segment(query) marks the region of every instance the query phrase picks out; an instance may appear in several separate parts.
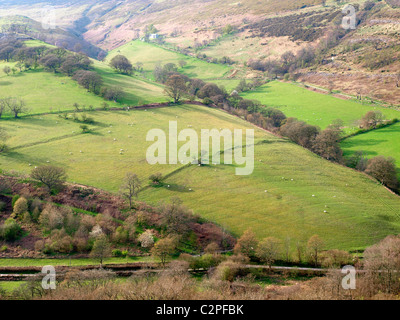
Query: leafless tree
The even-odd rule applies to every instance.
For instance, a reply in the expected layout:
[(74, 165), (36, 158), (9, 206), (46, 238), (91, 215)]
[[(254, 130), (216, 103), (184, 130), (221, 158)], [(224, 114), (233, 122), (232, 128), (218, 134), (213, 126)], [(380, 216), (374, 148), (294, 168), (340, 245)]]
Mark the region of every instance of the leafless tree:
[(25, 103), (22, 99), (9, 97), (0, 100), (0, 117), (3, 112), (4, 112), (6, 108), (10, 110), (10, 112), (15, 116), (13, 117), (18, 118), (19, 114), (23, 113), (27, 113), (29, 111), (25, 104)]
[(141, 182), (137, 175), (132, 173), (127, 173), (123, 184), (120, 189), (121, 193), (125, 198), (129, 200), (130, 209), (131, 207), (132, 209), (132, 204), (133, 198), (138, 196), (139, 191), (141, 187)]
[(41, 182), (50, 190), (61, 187), (64, 182), (66, 181), (67, 177), (66, 173), (64, 168), (63, 168), (50, 165), (46, 166), (41, 166), (36, 168), (32, 170), (31, 176), (32, 178)]

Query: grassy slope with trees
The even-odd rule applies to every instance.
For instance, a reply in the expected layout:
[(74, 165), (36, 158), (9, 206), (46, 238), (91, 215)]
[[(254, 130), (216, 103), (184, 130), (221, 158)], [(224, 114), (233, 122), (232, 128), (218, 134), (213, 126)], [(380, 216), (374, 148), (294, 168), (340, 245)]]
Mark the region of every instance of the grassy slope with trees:
[(364, 105), (359, 102), (351, 100), (345, 100), (311, 91), (294, 84), (276, 81), (263, 85), (255, 90), (241, 94), (246, 99), (252, 99), (260, 101), (264, 105), (280, 109), (287, 117), (294, 117), (313, 125), (318, 126), (323, 129), (329, 125), (336, 119), (342, 119), (346, 127), (345, 131), (349, 133), (353, 131), (357, 128), (357, 121), (361, 119), (368, 111), (372, 110), (381, 111), (387, 119), (400, 118), (400, 112), (394, 109), (379, 107), (375, 105)]
[[(231, 73), (232, 67), (225, 65), (209, 63), (192, 57), (165, 49), (154, 44), (144, 42), (137, 40), (128, 43), (110, 52), (107, 57), (107, 63), (115, 56), (120, 54), (125, 56), (135, 65), (138, 61), (143, 64), (143, 74), (150, 79), (154, 80), (153, 72), (157, 64), (160, 63), (164, 64), (172, 63), (179, 67), (179, 71), (191, 78), (198, 78), (204, 80), (213, 80), (223, 78)], [(185, 65), (182, 67), (179, 66), (180, 61), (184, 61)], [(227, 81), (227, 88), (234, 89)], [(234, 86), (237, 83), (233, 83)]]
[[(306, 240), (313, 234), (322, 234), (329, 248), (362, 249), (389, 234), (397, 233), (400, 227), (398, 215), (400, 203), (398, 198), (364, 175), (325, 161), (296, 145), (257, 129), (255, 155), (256, 161), (254, 174), (248, 177), (235, 176), (233, 166), (192, 166), (177, 172), (164, 181), (163, 187), (146, 189), (140, 195), (140, 199), (154, 203), (175, 196), (180, 197), (188, 207), (194, 208), (196, 212), (238, 234), (251, 227), (260, 238), (271, 235), (284, 239), (291, 236), (293, 245), (297, 240)], [(192, 125), (194, 129), (209, 128), (252, 128), (250, 124), (220, 111), (198, 106), (180, 106), (144, 111), (94, 112), (89, 114), (96, 122), (88, 127), (93, 129), (92, 133), (80, 134), (79, 123), (62, 119), (55, 115), (26, 118), (3, 122), (5, 126), (13, 127), (9, 143), (10, 151), (1, 155), (2, 168), (29, 174), (32, 167), (44, 164), (48, 161), (54, 165), (66, 167), (70, 181), (90, 185), (112, 191), (117, 191), (126, 172), (136, 172), (142, 180), (146, 181), (150, 174), (160, 171), (164, 175), (173, 172), (182, 166), (151, 166), (146, 163), (145, 152), (150, 143), (145, 143), (146, 132), (155, 127), (168, 131), (168, 120), (177, 119), (180, 130)], [(37, 135), (33, 133), (42, 130), (49, 135)], [(56, 139), (47, 142), (49, 136)], [(27, 143), (24, 137), (32, 137)]]
[[(253, 227), (259, 237), (270, 235), (283, 237), (296, 235), (294, 241), (307, 239), (319, 230), (328, 237), (327, 242), (329, 246), (350, 249), (362, 248), (397, 230), (397, 215), (398, 198), (390, 194), (367, 177), (322, 160), (299, 147), (258, 130), (256, 152), (256, 173), (250, 177), (235, 177), (232, 167), (226, 166), (216, 171), (209, 167), (192, 167), (189, 175), (185, 170), (179, 171), (167, 181), (173, 188), (153, 190), (149, 189), (143, 193), (145, 200), (154, 201), (178, 195), (200, 213), (239, 234), (249, 227)], [(10, 131), (9, 153), (1, 155), (4, 168), (13, 169), (23, 173), (29, 173), (32, 167), (48, 162), (52, 164), (66, 167), (71, 181), (99, 187), (112, 191), (117, 191), (126, 172), (135, 170), (143, 180), (157, 171), (167, 174), (181, 167), (149, 167), (145, 161), (145, 134), (150, 129), (160, 127), (167, 130), (168, 120), (179, 118), (182, 128), (192, 125), (197, 129), (211, 127), (219, 128), (252, 127), (248, 123), (219, 111), (200, 107), (185, 106), (181, 107), (125, 112), (101, 112), (89, 113), (94, 120), (88, 127), (89, 133), (81, 134), (79, 121), (68, 120), (52, 115), (33, 117), (4, 122), (5, 129)], [(104, 65), (96, 62), (95, 67), (104, 69), (108, 75), (114, 75), (120, 79), (136, 79), (125, 75), (119, 75)], [(239, 195), (227, 205), (220, 204), (231, 197), (231, 191)], [(248, 225), (242, 223), (243, 216), (248, 211)], [(344, 102), (327, 96), (318, 95), (322, 99)], [(204, 179), (205, 174), (209, 176), (216, 175), (215, 179)], [(225, 183), (229, 188), (225, 190), (219, 187)], [(354, 229), (359, 233), (358, 238), (354, 238)], [(273, 225), (274, 229), (265, 229), (266, 225)], [(145, 44), (154, 50), (158, 47)], [(96, 176), (91, 172), (96, 166)], [(317, 97), (317, 93), (311, 93), (313, 98)], [(199, 193), (204, 200), (199, 202)], [(25, 102), (30, 102), (28, 95)], [(41, 132), (36, 135), (30, 132)], [(188, 192), (190, 188), (195, 192)]]

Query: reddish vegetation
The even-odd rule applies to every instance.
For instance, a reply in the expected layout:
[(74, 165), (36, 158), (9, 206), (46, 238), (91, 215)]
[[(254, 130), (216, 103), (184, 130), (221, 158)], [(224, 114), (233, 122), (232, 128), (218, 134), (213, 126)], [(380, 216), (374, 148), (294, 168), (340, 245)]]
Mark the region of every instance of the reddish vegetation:
[[(155, 236), (160, 237), (159, 230), (164, 230), (168, 233), (184, 234), (190, 235), (191, 231), (197, 240), (193, 243), (200, 251), (212, 242), (217, 242), (222, 250), (231, 249), (235, 244), (235, 239), (215, 224), (205, 221), (194, 215), (185, 207), (176, 208), (178, 214), (176, 218), (179, 223), (171, 226), (167, 217), (169, 213), (167, 205), (156, 208), (142, 202), (136, 202), (134, 211), (130, 211), (126, 202), (119, 196), (98, 189), (85, 186), (68, 184), (56, 195), (49, 195), (45, 189), (32, 183), (24, 182), (20, 178), (0, 176), (0, 182), (3, 188), (3, 193), (23, 196), (27, 199), (39, 199), (46, 203), (50, 203), (83, 210), (95, 214), (101, 214), (120, 220), (124, 220), (129, 216), (141, 216), (143, 227), (153, 229)], [(35, 224), (25, 223), (22, 226), (26, 235), (12, 243), (7, 243), (7, 252), (0, 253), (0, 257), (45, 257), (42, 253), (35, 251), (35, 245), (37, 241), (43, 239), (43, 232)], [(4, 222), (13, 212), (11, 196), (0, 196), (0, 201), (5, 203), (4, 213), (0, 215), (0, 222)], [(132, 249), (131, 254), (141, 254), (140, 250)], [(9, 190), (5, 191), (4, 186)]]

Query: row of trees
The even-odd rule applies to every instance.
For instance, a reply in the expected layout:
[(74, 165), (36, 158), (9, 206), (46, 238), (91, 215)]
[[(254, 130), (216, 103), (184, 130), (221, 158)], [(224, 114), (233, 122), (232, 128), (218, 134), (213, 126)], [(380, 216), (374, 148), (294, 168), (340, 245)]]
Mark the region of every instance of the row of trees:
[[(397, 192), (398, 184), (395, 161), (391, 158), (378, 157), (368, 160), (358, 153), (345, 162), (340, 144), (344, 137), (343, 120), (337, 119), (324, 130), (294, 118), (288, 118), (279, 110), (263, 106), (257, 101), (243, 99), (236, 91), (229, 95), (224, 88), (212, 83), (207, 83), (198, 79), (191, 79), (176, 72), (171, 71), (168, 79), (165, 83), (167, 95), (173, 99), (174, 103), (179, 103), (183, 96), (193, 100), (197, 98), (202, 99), (204, 104), (216, 106), (241, 117), (261, 127), (286, 137), (305, 148), (330, 161), (348, 165), (350, 167), (366, 172), (391, 189)], [(360, 127), (366, 130), (378, 128), (386, 124), (383, 114), (378, 111), (370, 111), (360, 120)], [(246, 89), (245, 82), (239, 87)]]
[[(270, 277), (275, 283), (277, 276), (257, 269), (248, 268), (243, 265), (247, 262), (243, 257), (235, 255), (230, 257), (225, 257), (211, 252), (201, 257), (195, 257), (184, 254), (177, 260), (170, 262), (164, 271), (150, 277), (146, 272), (135, 275), (134, 281), (119, 281), (114, 273), (104, 270), (69, 271), (57, 285), (57, 289), (50, 292), (42, 288), (42, 277), (32, 278), (23, 287), (12, 294), (13, 299), (23, 300), (39, 298), (44, 299), (93, 300), (108, 300), (111, 296), (123, 300), (250, 300), (380, 300), (384, 299), (397, 300), (400, 289), (400, 283), (398, 275), (400, 271), (399, 237), (390, 236), (365, 251), (362, 265), (358, 264), (356, 278), (356, 288), (349, 290), (343, 287), (344, 274), (341, 269), (334, 269), (327, 271), (327, 275), (315, 277), (287, 285), (263, 286), (259, 285), (259, 279), (264, 281)], [(214, 266), (206, 277), (196, 278), (189, 274), (189, 269), (196, 270), (202, 266)], [(292, 270), (278, 278), (284, 280), (288, 277), (297, 277), (303, 273), (299, 270)], [(6, 294), (0, 290), (0, 298), (7, 298)], [(101, 248), (105, 247), (99, 243), (99, 252), (108, 251)]]
[[(123, 91), (118, 87), (111, 87), (105, 86), (102, 77), (92, 69), (93, 62), (85, 55), (80, 53), (73, 53), (61, 48), (52, 48), (44, 46), (28, 47), (22, 42), (14, 40), (0, 42), (0, 59), (8, 62), (12, 61), (17, 62), (16, 67), (22, 72), (32, 69), (36, 69), (41, 65), (46, 71), (57, 73), (62, 73), (72, 78), (89, 91), (99, 95), (108, 100), (117, 101), (123, 97)], [(15, 68), (5, 66), (3, 70), (7, 75), (16, 72)], [(129, 71), (121, 65), (117, 65), (122, 70)]]
[[(304, 262), (312, 264), (315, 266), (336, 267), (340, 267), (344, 265), (353, 263), (352, 257), (348, 252), (339, 250), (331, 250), (325, 251), (325, 242), (317, 235), (311, 236), (305, 244), (297, 240), (295, 250), (292, 250), (291, 245), (292, 239), (288, 238), (284, 241), (278, 239), (273, 237), (268, 237), (260, 241), (258, 239), (252, 230), (246, 230), (238, 241), (234, 249), (235, 254), (244, 256), (255, 261), (260, 261), (267, 264), (270, 268), (278, 260), (286, 263), (295, 262), (302, 263)], [(293, 252), (296, 252), (296, 258), (293, 257)]]

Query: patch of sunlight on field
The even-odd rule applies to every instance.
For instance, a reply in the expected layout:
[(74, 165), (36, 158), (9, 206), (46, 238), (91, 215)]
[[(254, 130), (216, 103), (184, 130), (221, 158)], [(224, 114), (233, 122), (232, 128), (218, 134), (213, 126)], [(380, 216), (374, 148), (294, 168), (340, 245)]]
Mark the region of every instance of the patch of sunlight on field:
[(357, 126), (357, 121), (361, 119), (368, 111), (375, 110), (379, 110), (385, 115), (387, 119), (391, 119), (400, 117), (400, 112), (393, 109), (364, 105), (351, 100), (344, 100), (327, 95), (310, 91), (291, 83), (286, 83), (277, 81), (273, 81), (254, 90), (242, 94), (242, 98), (257, 100), (269, 107), (274, 107), (279, 109), (289, 117), (294, 117), (313, 125), (318, 126), (323, 129), (329, 125), (336, 119), (342, 119), (346, 127), (346, 132), (350, 132), (355, 130)]
[(400, 123), (399, 123), (380, 129), (375, 130), (346, 139), (341, 143), (342, 149), (343, 147), (345, 157), (350, 157), (355, 151), (363, 151), (365, 155), (369, 158), (381, 155), (387, 157), (393, 157), (396, 161), (398, 167), (400, 167)]

